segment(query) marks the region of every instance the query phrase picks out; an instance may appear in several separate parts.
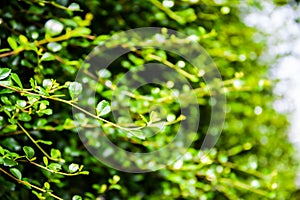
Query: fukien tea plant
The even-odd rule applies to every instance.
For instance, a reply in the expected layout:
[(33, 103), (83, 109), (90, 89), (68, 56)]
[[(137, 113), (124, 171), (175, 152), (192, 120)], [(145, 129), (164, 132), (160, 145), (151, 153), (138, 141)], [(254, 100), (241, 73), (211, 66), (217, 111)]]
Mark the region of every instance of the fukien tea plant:
[[(282, 200), (295, 198), (295, 178), (297, 167), (294, 149), (287, 139), (287, 121), (285, 116), (276, 112), (272, 106), (276, 98), (272, 92), (275, 83), (267, 77), (268, 63), (257, 62), (265, 44), (253, 40), (255, 30), (246, 26), (239, 17), (239, 4), (231, 1), (187, 1), (157, 0), (141, 1), (55, 0), (26, 0), (14, 1), (2, 0), (0, 6), (0, 199), (132, 199), (219, 199), (271, 199)], [(94, 130), (100, 126), (103, 133), (112, 143), (125, 150), (138, 153), (155, 151), (171, 142), (182, 124), (198, 116), (183, 114), (181, 108), (190, 104), (190, 93), (195, 94), (196, 102), (192, 105), (199, 109), (200, 117), (195, 131), (185, 135), (194, 134), (193, 142), (182, 154), (183, 156), (159, 170), (146, 173), (128, 173), (117, 170), (101, 162), (85, 146), (99, 147), (102, 135), (98, 137)], [(180, 44), (192, 41), (202, 46), (218, 68), (221, 78), (206, 82), (203, 77), (210, 72), (208, 67), (196, 72), (191, 64), (178, 55), (159, 48), (131, 48), (133, 44), (141, 47), (145, 41), (120, 40), (115, 36), (122, 31), (141, 27), (160, 27), (162, 37), (168, 28), (177, 31), (185, 35), (165, 37), (165, 46), (171, 42)], [(127, 82), (119, 84), (128, 71), (138, 71), (139, 67), (150, 62), (163, 65), (188, 81), (192, 88), (183, 86), (177, 96), (173, 94), (171, 89), (176, 87), (177, 79), (171, 75), (161, 84), (144, 84), (132, 91)], [(209, 128), (216, 92), (227, 97), (223, 109), (225, 118), (220, 137), (212, 148), (201, 148)], [(118, 44), (131, 50), (121, 56), (104, 69), (96, 70), (85, 61), (96, 46), (110, 48)], [(146, 167), (138, 160), (105, 151), (98, 151), (121, 162), (124, 167), (134, 164), (141, 168)], [(75, 79), (80, 70), (88, 79), (83, 83)], [(95, 94), (93, 99), (84, 96), (87, 86)], [(145, 77), (133, 75), (133, 79), (143, 83)], [(149, 160), (153, 169), (159, 169), (159, 163)], [(247, 1), (246, 6), (259, 6), (259, 2)], [(162, 39), (152, 35), (146, 39), (153, 41)], [(83, 140), (77, 132), (82, 130), (86, 132)], [(152, 135), (150, 130), (160, 130), (159, 134)], [(113, 97), (117, 98), (118, 104), (111, 104)], [(94, 109), (83, 106), (80, 102), (91, 105)], [(163, 120), (164, 129), (159, 128)], [(129, 112), (122, 111), (125, 106)]]

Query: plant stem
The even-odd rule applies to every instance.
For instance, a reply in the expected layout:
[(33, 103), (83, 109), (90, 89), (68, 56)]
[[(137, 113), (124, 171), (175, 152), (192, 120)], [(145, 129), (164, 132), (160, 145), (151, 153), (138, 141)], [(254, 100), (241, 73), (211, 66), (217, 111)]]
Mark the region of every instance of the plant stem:
[(41, 192), (46, 193), (53, 197), (54, 198), (59, 200), (63, 200), (63, 199), (55, 195), (50, 192), (49, 192), (46, 190), (41, 188), (26, 181), (24, 181), (15, 177), (11, 174), (6, 171), (2, 168), (0, 166), (0, 171), (2, 172), (14, 180), (18, 183), (26, 186), (29, 187), (33, 188)]
[(59, 159), (56, 159), (51, 157), (38, 143), (30, 134), (21, 124), (17, 122), (17, 124), (21, 129), (27, 136), (40, 150), (47, 158), (53, 161), (59, 162), (63, 160)]

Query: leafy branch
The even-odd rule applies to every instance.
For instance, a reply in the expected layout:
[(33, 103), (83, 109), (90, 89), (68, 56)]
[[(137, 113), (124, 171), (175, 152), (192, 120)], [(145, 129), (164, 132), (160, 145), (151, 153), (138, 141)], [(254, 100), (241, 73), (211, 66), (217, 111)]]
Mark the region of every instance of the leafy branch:
[(30, 188), (34, 188), (34, 189), (39, 191), (43, 193), (45, 193), (56, 199), (60, 200), (64, 200), (63, 199), (55, 195), (49, 191), (48, 191), (37, 186), (32, 184), (27, 181), (23, 181), (23, 180), (17, 178), (2, 168), (0, 166), (0, 171), (8, 176), (12, 179), (16, 181), (17, 183), (21, 184)]

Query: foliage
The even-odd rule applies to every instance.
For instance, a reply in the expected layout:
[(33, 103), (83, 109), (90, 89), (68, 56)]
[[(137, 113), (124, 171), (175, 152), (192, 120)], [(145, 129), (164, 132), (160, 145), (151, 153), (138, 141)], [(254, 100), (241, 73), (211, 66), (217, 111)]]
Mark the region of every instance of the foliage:
[[(287, 140), (286, 131), (287, 122), (285, 116), (276, 113), (272, 105), (276, 97), (272, 94), (273, 82), (267, 78), (267, 66), (259, 64), (257, 60), (263, 48), (263, 44), (255, 42), (254, 30), (247, 27), (239, 20), (238, 4), (232, 3), (217, 4), (212, 1), (160, 1), (156, 0), (116, 1), (79, 0), (72, 2), (60, 0), (56, 1), (36, 0), (9, 1), (4, 0), (0, 4), (0, 37), (1, 41), (0, 58), (0, 173), (0, 199), (98, 199), (102, 197), (106, 199), (231, 199), (292, 199), (292, 193), (295, 189), (294, 182), (297, 164), (293, 156), (294, 150)], [(75, 81), (76, 74), (87, 55), (93, 48), (119, 31), (145, 26), (167, 27), (197, 38), (198, 42), (206, 49), (220, 70), (223, 79), (222, 83), (227, 98), (226, 117), (224, 128), (216, 146), (210, 150), (200, 149), (209, 121), (205, 119), (201, 119), (197, 137), (182, 159), (164, 169), (146, 174), (130, 174), (117, 171), (102, 164), (89, 154), (77, 134), (77, 128), (88, 128), (96, 126), (83, 115), (79, 124), (73, 119), (72, 108), (81, 109), (77, 103), (83, 87)], [(162, 50), (150, 51), (142, 50), (142, 52), (135, 51), (123, 56), (109, 68), (109, 72), (94, 74), (97, 80), (104, 84), (96, 92), (99, 102), (95, 102), (95, 113), (88, 111), (105, 129), (110, 139), (120, 146), (133, 151), (152, 151), (155, 146), (170, 141), (177, 122), (189, 119), (178, 115), (178, 107), (174, 101), (161, 103), (172, 124), (164, 133), (147, 142), (143, 136), (132, 137), (133, 132), (129, 130), (121, 130), (113, 121), (109, 101), (115, 86), (114, 82), (128, 70), (150, 61), (177, 66), (181, 59)], [(147, 126), (162, 117), (162, 113), (149, 112), (144, 106), (147, 96), (157, 102), (168, 95), (169, 90), (162, 88), (156, 89), (150, 86), (130, 94), (134, 100), (129, 107), (135, 118), (135, 125)], [(197, 85), (196, 91), (202, 116), (210, 116), (210, 98), (206, 91), (210, 86), (201, 79), (195, 81), (191, 78), (190, 83)], [(202, 78), (186, 67), (183, 73)], [(92, 133), (89, 142), (94, 142)], [(110, 80), (112, 85), (105, 84)]]

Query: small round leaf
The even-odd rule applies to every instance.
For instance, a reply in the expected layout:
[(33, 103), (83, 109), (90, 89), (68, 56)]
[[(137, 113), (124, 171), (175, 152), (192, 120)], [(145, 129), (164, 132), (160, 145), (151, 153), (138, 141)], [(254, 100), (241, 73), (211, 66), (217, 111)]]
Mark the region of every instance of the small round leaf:
[(25, 153), (28, 159), (29, 158), (30, 159), (34, 157), (35, 153), (34, 149), (33, 148), (28, 146), (24, 146), (23, 149), (23, 150)]
[(99, 102), (96, 108), (97, 117), (98, 116), (103, 116), (111, 112), (111, 109), (109, 103), (105, 100), (101, 100), (103, 101)]

